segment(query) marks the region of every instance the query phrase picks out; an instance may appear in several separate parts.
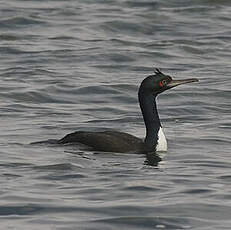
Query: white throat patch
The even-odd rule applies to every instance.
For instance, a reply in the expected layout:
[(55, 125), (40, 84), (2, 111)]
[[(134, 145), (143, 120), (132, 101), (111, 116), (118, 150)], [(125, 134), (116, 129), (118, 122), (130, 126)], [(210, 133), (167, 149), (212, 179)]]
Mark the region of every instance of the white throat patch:
[(158, 134), (158, 143), (157, 141), (156, 151), (167, 151), (167, 142), (165, 136), (161, 127), (160, 128)]

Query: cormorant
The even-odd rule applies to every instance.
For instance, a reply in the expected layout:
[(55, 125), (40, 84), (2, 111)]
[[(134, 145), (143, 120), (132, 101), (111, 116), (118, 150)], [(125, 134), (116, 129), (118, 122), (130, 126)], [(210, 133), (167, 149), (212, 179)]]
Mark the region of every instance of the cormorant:
[(141, 139), (130, 134), (125, 133), (116, 131), (106, 131), (96, 132), (82, 131), (78, 131), (68, 134), (56, 142), (59, 144), (76, 143), (80, 143), (92, 148), (92, 150), (108, 152), (116, 152), (123, 153), (127, 152), (138, 153), (144, 153), (160, 151), (167, 151), (167, 142), (163, 132), (158, 113), (156, 103), (156, 99), (157, 95), (167, 90), (179, 85), (199, 81), (195, 78), (180, 80), (174, 80), (169, 76), (164, 74), (157, 68), (152, 75), (150, 75), (143, 80), (139, 88), (138, 95), (139, 102), (143, 117), (146, 128), (146, 136), (144, 140)]

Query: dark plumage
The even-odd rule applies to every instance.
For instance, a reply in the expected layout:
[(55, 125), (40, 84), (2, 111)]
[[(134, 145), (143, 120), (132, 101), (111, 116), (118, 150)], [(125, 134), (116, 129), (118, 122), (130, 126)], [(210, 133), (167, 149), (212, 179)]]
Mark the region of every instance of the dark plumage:
[(143, 150), (144, 151), (145, 150), (143, 141), (140, 139), (132, 135), (126, 133), (115, 131), (92, 132), (90, 132), (82, 131), (78, 131), (73, 133), (68, 134), (63, 138), (58, 141), (59, 144), (74, 143), (79, 143), (92, 147), (94, 150), (108, 152), (131, 152), (138, 153)]
[(94, 150), (108, 152), (120, 152), (122, 153), (127, 152), (140, 153), (155, 152), (158, 144), (159, 138), (158, 134), (161, 127), (161, 125), (156, 105), (156, 96), (164, 91), (176, 86), (182, 84), (198, 81), (197, 79), (174, 80), (169, 76), (164, 74), (157, 68), (153, 75), (151, 75), (145, 78), (140, 85), (138, 94), (139, 102), (143, 117), (146, 128), (146, 136), (144, 141), (141, 139), (129, 134), (121, 132), (115, 131), (93, 132), (82, 131), (78, 131), (68, 134), (64, 137), (55, 143), (61, 144), (74, 143), (80, 143), (92, 148)]

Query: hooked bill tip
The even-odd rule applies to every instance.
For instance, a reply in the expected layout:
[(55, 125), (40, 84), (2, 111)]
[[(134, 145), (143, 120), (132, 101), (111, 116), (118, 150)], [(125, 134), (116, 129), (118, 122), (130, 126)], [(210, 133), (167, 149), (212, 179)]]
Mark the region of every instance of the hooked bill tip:
[(192, 82), (199, 82), (199, 79), (195, 78), (194, 78), (190, 80), (192, 80)]

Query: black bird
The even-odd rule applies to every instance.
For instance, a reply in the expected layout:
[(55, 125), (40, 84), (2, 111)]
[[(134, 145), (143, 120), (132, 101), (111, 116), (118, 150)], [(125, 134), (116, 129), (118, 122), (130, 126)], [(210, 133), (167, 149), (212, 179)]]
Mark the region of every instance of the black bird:
[(157, 95), (169, 89), (179, 85), (198, 81), (199, 80), (194, 78), (190, 79), (178, 80), (174, 80), (169, 76), (164, 74), (158, 69), (156, 69), (153, 75), (146, 77), (142, 82), (139, 88), (138, 95), (139, 102), (143, 117), (146, 128), (146, 136), (144, 141), (141, 139), (130, 134), (125, 133), (116, 131), (88, 132), (89, 131), (78, 131), (69, 134), (57, 141), (58, 144), (77, 143), (83, 144), (91, 148), (92, 150), (108, 152), (116, 152), (123, 153), (127, 152), (138, 153), (145, 153), (159, 151), (167, 151), (167, 142), (163, 132), (158, 113), (156, 103), (156, 99)]

